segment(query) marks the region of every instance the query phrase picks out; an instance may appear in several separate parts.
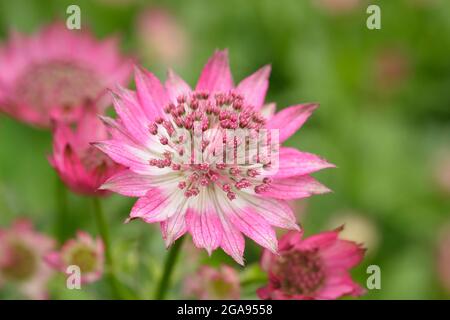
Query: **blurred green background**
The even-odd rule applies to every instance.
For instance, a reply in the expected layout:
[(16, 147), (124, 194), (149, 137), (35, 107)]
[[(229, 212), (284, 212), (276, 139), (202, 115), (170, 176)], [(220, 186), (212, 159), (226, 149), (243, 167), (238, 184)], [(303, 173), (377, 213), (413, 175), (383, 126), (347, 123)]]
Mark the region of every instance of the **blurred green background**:
[[(88, 0), (84, 1), (0, 0), (0, 42), (6, 41), (9, 29), (30, 33), (57, 19), (65, 19), (67, 5), (80, 5), (83, 28), (88, 25), (99, 38), (120, 34), (123, 52), (137, 56), (142, 64), (162, 78), (169, 64), (191, 84), (195, 83), (203, 65), (216, 48), (228, 48), (234, 79), (238, 81), (264, 64), (272, 63), (272, 72), (267, 101), (275, 101), (279, 108), (302, 102), (319, 102), (321, 106), (302, 129), (288, 141), (289, 145), (323, 156), (339, 167), (315, 175), (333, 190), (332, 194), (314, 197), (305, 202), (295, 204), (307, 236), (346, 223), (348, 236), (367, 243), (369, 250), (365, 260), (353, 273), (358, 281), (365, 286), (367, 265), (375, 264), (381, 267), (382, 285), (381, 290), (369, 290), (364, 299), (441, 299), (450, 297), (436, 271), (438, 237), (442, 226), (450, 222), (450, 191), (442, 186), (440, 166), (450, 150), (450, 2), (445, 0), (356, 1), (356, 5), (340, 10), (328, 5), (334, 1), (306, 0), (232, 0), (224, 1), (192, 0), (188, 1)], [(0, 226), (6, 226), (18, 216), (30, 217), (41, 232), (54, 233), (56, 175), (48, 164), (47, 156), (51, 151), (51, 133), (30, 128), (0, 114)], [(142, 298), (150, 298), (156, 277), (160, 274), (165, 250), (157, 227), (135, 221), (127, 225), (122, 224), (134, 200), (114, 195), (104, 201), (112, 230), (115, 258), (120, 262), (120, 278)], [(67, 230), (68, 237), (78, 228), (96, 232), (88, 199), (71, 194)], [(108, 298), (108, 287), (101, 281), (80, 290), (66, 290), (62, 276), (54, 279), (51, 285), (51, 298)], [(142, 28), (146, 10), (168, 10), (175, 23), (166, 34), (178, 39), (174, 44), (168, 35), (151, 39), (153, 33)], [(170, 291), (170, 298), (182, 297), (181, 278), (196, 268), (195, 251), (188, 246), (177, 271), (174, 289)], [(382, 30), (368, 30), (366, 26), (368, 3), (380, 4), (382, 15)], [(221, 252), (217, 252), (209, 259), (203, 252), (197, 256), (200, 262), (216, 265), (223, 262), (243, 270)], [(259, 258), (261, 249), (248, 240), (246, 250), (246, 260), (250, 270)], [(242, 297), (255, 298), (254, 288), (246, 288)], [(0, 297), (13, 298), (15, 293), (3, 292)], [(243, 271), (243, 278), (253, 271)]]

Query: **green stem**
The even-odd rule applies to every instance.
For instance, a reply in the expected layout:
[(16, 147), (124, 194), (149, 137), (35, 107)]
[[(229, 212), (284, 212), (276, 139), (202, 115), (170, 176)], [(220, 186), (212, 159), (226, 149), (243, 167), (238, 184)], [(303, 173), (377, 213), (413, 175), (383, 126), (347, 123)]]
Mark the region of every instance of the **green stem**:
[(156, 289), (154, 298), (157, 300), (162, 300), (166, 297), (167, 290), (170, 284), (170, 279), (178, 256), (183, 243), (184, 237), (181, 237), (174, 243), (166, 257), (164, 267), (163, 273)]
[(97, 227), (104, 244), (105, 254), (105, 269), (107, 278), (109, 281), (115, 299), (121, 298), (123, 296), (121, 290), (120, 284), (117, 279), (115, 271), (113, 259), (111, 251), (111, 247), (109, 233), (109, 227), (103, 212), (100, 199), (96, 197), (92, 198), (95, 219), (96, 221)]
[(62, 243), (65, 239), (66, 235), (66, 229), (68, 225), (68, 195), (67, 188), (61, 180), (57, 174), (56, 177), (55, 191), (56, 197), (56, 208), (55, 231), (57, 239)]

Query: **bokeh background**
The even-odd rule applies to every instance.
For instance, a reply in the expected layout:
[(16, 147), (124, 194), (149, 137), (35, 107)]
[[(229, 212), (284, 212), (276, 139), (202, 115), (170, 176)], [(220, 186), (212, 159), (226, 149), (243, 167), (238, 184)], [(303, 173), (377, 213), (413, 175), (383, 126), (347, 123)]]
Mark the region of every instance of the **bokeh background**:
[[(264, 64), (272, 63), (272, 71), (268, 100), (277, 102), (279, 108), (302, 102), (319, 102), (321, 106), (302, 129), (288, 141), (289, 145), (324, 156), (339, 167), (315, 175), (332, 189), (333, 193), (294, 204), (307, 236), (346, 223), (344, 236), (366, 244), (368, 251), (365, 260), (354, 272), (356, 279), (365, 286), (367, 265), (375, 264), (381, 267), (381, 290), (369, 290), (364, 299), (444, 299), (450, 297), (450, 280), (438, 272), (439, 241), (450, 220), (450, 2), (445, 0), (371, 0), (236, 0), (218, 1), (200, 0), (180, 1), (98, 0), (75, 1), (23, 0), (0, 0), (0, 43), (8, 38), (8, 29), (31, 33), (56, 19), (65, 20), (67, 5), (80, 5), (83, 28), (88, 27), (100, 38), (115, 34), (120, 35), (123, 52), (134, 55), (145, 66), (164, 79), (166, 67), (171, 66), (191, 84), (195, 83), (203, 65), (216, 48), (228, 48), (234, 78), (238, 81)], [(51, 133), (31, 128), (0, 114), (0, 227), (8, 226), (16, 217), (29, 217), (41, 232), (55, 234), (57, 179), (47, 160), (51, 147)], [(119, 278), (141, 298), (150, 298), (166, 252), (158, 228), (136, 221), (127, 225), (122, 224), (134, 200), (114, 195), (104, 201), (110, 224), (115, 257), (119, 264)], [(199, 264), (228, 264), (240, 271), (243, 280), (254, 277), (261, 249), (248, 240), (246, 251), (247, 268), (242, 269), (220, 251), (210, 257), (186, 244), (169, 298), (183, 298), (182, 281)], [(65, 236), (70, 237), (79, 228), (96, 234), (89, 199), (70, 194)], [(108, 286), (102, 281), (85, 287), (81, 290), (66, 290), (63, 276), (56, 276), (51, 283), (51, 297), (55, 299), (85, 299), (108, 298)], [(366, 9), (369, 3), (380, 5), (382, 12), (382, 30), (366, 29)], [(243, 298), (256, 298), (254, 286), (248, 285), (243, 292)], [(15, 298), (18, 294), (7, 288), (0, 292), (0, 298)]]

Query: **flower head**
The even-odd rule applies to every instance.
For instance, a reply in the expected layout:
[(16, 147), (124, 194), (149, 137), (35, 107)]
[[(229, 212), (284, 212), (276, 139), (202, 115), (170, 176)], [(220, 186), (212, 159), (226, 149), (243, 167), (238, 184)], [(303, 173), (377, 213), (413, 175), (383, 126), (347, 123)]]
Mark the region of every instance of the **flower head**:
[(275, 255), (268, 251), (264, 251), (261, 262), (263, 269), (268, 272), (269, 282), (267, 286), (262, 288), (257, 291), (259, 297), (263, 299), (285, 300), (290, 299), (336, 299), (344, 295), (360, 295), (365, 291), (352, 280), (348, 270), (360, 263), (363, 258), (365, 249), (353, 242), (338, 239), (339, 232), (343, 229), (338, 229), (333, 231), (324, 232), (302, 240), (302, 232), (290, 232), (281, 238), (280, 242), (279, 255)]
[(3, 283), (10, 283), (16, 286), (28, 297), (34, 299), (44, 299), (47, 297), (46, 286), (50, 276), (52, 275), (52, 270), (44, 263), (43, 258), (54, 246), (54, 240), (48, 237), (35, 231), (29, 221), (23, 220), (18, 220), (8, 229), (0, 229), (0, 285)]
[(114, 162), (107, 156), (90, 144), (100, 139), (106, 139), (108, 136), (108, 132), (98, 117), (92, 110), (87, 110), (84, 114), (74, 129), (63, 122), (56, 122), (54, 126), (53, 145), (53, 153), (48, 160), (55, 169), (65, 184), (75, 193), (87, 195), (104, 195), (108, 193), (103, 190), (97, 189), (110, 177), (124, 169), (123, 167)]
[(0, 48), (0, 106), (3, 111), (24, 122), (41, 127), (49, 127), (52, 119), (68, 121), (76, 121), (82, 113), (84, 106), (95, 104), (100, 111), (106, 107), (109, 102), (106, 94), (106, 89), (116, 83), (125, 84), (128, 80), (131, 69), (130, 61), (120, 56), (115, 38), (99, 42), (86, 32), (77, 30), (69, 30), (61, 23), (55, 23), (45, 28), (36, 35), (30, 36), (14, 33), (7, 44)]
[(332, 165), (317, 156), (290, 148), (278, 148), (278, 142), (283, 142), (298, 130), (318, 105), (312, 104), (295, 105), (273, 115), (274, 105), (263, 106), (268, 84), (270, 66), (264, 67), (234, 86), (228, 63), (227, 51), (218, 51), (207, 63), (194, 90), (173, 72), (169, 72), (165, 86), (150, 72), (138, 69), (135, 73), (137, 92), (120, 89), (114, 94), (114, 104), (119, 120), (103, 119), (110, 129), (113, 139), (96, 143), (97, 147), (129, 169), (110, 178), (102, 188), (111, 190), (127, 196), (139, 197), (130, 214), (130, 219), (140, 218), (148, 223), (159, 223), (167, 246), (187, 232), (191, 234), (195, 245), (200, 248), (204, 248), (210, 253), (219, 247), (243, 265), (244, 234), (273, 252), (277, 251), (277, 239), (272, 226), (298, 230), (294, 214), (285, 200), (307, 197), (330, 191), (312, 178), (309, 174)]
[(439, 234), (437, 256), (437, 270), (441, 285), (449, 294), (450, 292), (450, 233), (450, 223), (444, 226)]
[(200, 267), (200, 268), (196, 274), (186, 279), (185, 286), (185, 291), (186, 295), (195, 297), (202, 300), (219, 299), (226, 299), (235, 300), (240, 298), (240, 283), (238, 274), (236, 270), (226, 265), (221, 265), (218, 269), (205, 265)]
[(54, 251), (47, 254), (45, 259), (52, 268), (65, 273), (68, 267), (74, 265), (80, 268), (82, 283), (90, 283), (99, 279), (103, 275), (104, 261), (104, 248), (102, 240), (98, 238), (94, 239), (88, 234), (82, 231), (78, 231), (76, 238), (68, 240), (62, 247), (60, 251)]
[(138, 39), (141, 45), (143, 57), (147, 57), (152, 61), (156, 60), (160, 61), (167, 65), (177, 64), (178, 65), (184, 62), (189, 52), (189, 38), (185, 30), (174, 15), (166, 9), (162, 8), (153, 8), (143, 11), (139, 16), (137, 22), (137, 33)]

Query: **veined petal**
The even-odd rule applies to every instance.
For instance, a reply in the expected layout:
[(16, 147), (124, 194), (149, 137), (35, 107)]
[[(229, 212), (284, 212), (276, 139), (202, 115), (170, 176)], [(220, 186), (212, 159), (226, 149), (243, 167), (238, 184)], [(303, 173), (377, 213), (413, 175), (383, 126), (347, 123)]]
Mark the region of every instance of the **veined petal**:
[(270, 224), (277, 227), (288, 229), (296, 230), (300, 230), (299, 226), (296, 223), (296, 218), (291, 208), (285, 201), (266, 197), (258, 197), (254, 195), (247, 194), (243, 192), (239, 194), (239, 198), (234, 201), (239, 207), (243, 208), (249, 206), (268, 222)]
[(190, 93), (191, 92), (191, 88), (190, 87), (181, 77), (176, 74), (173, 70), (169, 69), (167, 79), (165, 85), (167, 92), (168, 95), (170, 99), (173, 103), (177, 103), (176, 102), (177, 97), (181, 95)]
[(228, 59), (228, 53), (227, 49), (222, 51), (216, 51), (214, 55), (209, 59), (202, 72), (197, 85), (196, 90), (200, 91), (204, 90), (212, 92), (217, 91), (227, 91), (233, 88), (233, 81)]
[(292, 135), (302, 126), (312, 113), (318, 106), (317, 104), (302, 104), (300, 105), (292, 106), (282, 110), (274, 115), (267, 124), (266, 128), (271, 129), (279, 129), (280, 131), (279, 138), (281, 143), (288, 139)]
[(266, 222), (263, 217), (254, 212), (249, 207), (242, 209), (227, 199), (225, 193), (219, 191), (216, 195), (216, 199), (222, 216), (234, 226), (238, 230), (259, 244), (271, 251), (276, 253), (277, 247), (277, 241), (275, 233), (270, 224)]
[(310, 153), (302, 152), (294, 148), (282, 147), (281, 146), (279, 154), (279, 166), (278, 170), (275, 175), (276, 178), (280, 178), (303, 175), (312, 173), (326, 168), (330, 168), (335, 167), (334, 165), (329, 163), (325, 160), (315, 155)]
[(326, 193), (332, 191), (326, 187), (313, 178), (307, 175), (303, 176), (299, 176), (291, 177), (287, 178), (275, 179), (270, 183), (267, 191), (262, 193), (263, 196), (267, 196), (279, 199), (297, 199), (309, 197), (315, 194), (321, 194)]
[(197, 211), (192, 209), (188, 209), (186, 216), (186, 221), (187, 227), (189, 231), (192, 236), (194, 244), (199, 248), (205, 248), (209, 255), (220, 245), (222, 238), (222, 226), (219, 218), (216, 212), (211, 210)]
[(135, 71), (135, 79), (137, 90), (137, 95), (145, 113), (149, 119), (153, 120), (159, 116), (163, 116), (163, 108), (169, 103), (169, 99), (166, 91), (164, 87), (161, 83), (159, 79), (150, 72), (140, 68), (136, 66)]
[(171, 246), (176, 240), (186, 233), (187, 229), (185, 216), (187, 205), (186, 206), (187, 201), (184, 201), (184, 203), (178, 207), (177, 212), (168, 219), (160, 223), (161, 232), (167, 248)]
[(148, 130), (150, 122), (146, 115), (143, 111), (140, 105), (133, 96), (130, 92), (124, 89), (119, 89), (119, 91), (113, 92), (113, 103), (115, 110), (120, 118), (123, 124), (132, 137), (137, 141), (145, 146), (149, 144), (150, 136)]
[(129, 170), (125, 170), (118, 173), (108, 179), (99, 189), (106, 190), (110, 190), (117, 193), (127, 196), (134, 197), (141, 197), (145, 196), (147, 192), (151, 189), (151, 185), (152, 177), (150, 176), (139, 174)]
[(151, 158), (151, 154), (145, 150), (135, 147), (129, 145), (120, 141), (114, 140), (108, 140), (91, 144), (98, 148), (105, 153), (112, 159), (116, 162), (124, 166), (129, 168), (134, 171), (139, 173), (148, 174), (151, 168), (149, 165), (149, 161)]
[(141, 218), (148, 223), (161, 222), (168, 219), (171, 216), (177, 214), (179, 207), (183, 205), (186, 201), (186, 199), (183, 195), (180, 189), (176, 188), (153, 188), (149, 190), (145, 196), (138, 199), (131, 211), (129, 219)]
[(270, 75), (271, 67), (270, 65), (266, 65), (248, 77), (241, 81), (237, 87), (237, 91), (245, 97), (245, 101), (251, 105), (254, 106), (255, 110), (260, 110), (263, 105), (269, 84), (268, 80)]

